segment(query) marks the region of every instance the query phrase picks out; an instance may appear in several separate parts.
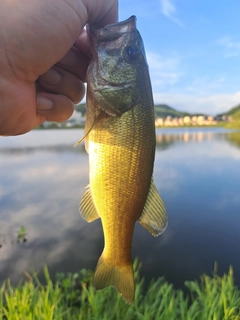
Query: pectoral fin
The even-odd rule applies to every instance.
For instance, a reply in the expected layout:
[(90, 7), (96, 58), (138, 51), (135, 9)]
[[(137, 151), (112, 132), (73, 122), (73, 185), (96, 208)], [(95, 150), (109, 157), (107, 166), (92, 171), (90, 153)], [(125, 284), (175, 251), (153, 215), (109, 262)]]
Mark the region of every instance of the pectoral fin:
[(82, 138), (77, 142), (74, 144), (74, 147), (78, 146), (84, 139), (86, 139), (89, 134), (94, 126), (100, 119), (101, 113), (95, 120), (92, 124), (86, 131), (86, 132)]
[(91, 222), (99, 218), (99, 216), (95, 207), (93, 200), (92, 201), (91, 191), (88, 185), (87, 189), (82, 198), (79, 205), (79, 210), (81, 215), (87, 222)]
[[(102, 118), (104, 114), (103, 112), (99, 112), (101, 113), (96, 113), (96, 117), (95, 115), (94, 120), (90, 126), (87, 126), (87, 122), (86, 124), (85, 133), (83, 137), (77, 142), (74, 145), (74, 147), (78, 146), (85, 138), (86, 141), (89, 134), (97, 122), (102, 119)], [(88, 153), (88, 147), (86, 146), (86, 150)], [(86, 145), (88, 144), (88, 143), (87, 141)]]
[(168, 220), (165, 206), (163, 202), (158, 193), (158, 191), (152, 179), (148, 196), (142, 214), (138, 220), (140, 224), (148, 230), (153, 236), (157, 236), (162, 233), (166, 229), (168, 222)]

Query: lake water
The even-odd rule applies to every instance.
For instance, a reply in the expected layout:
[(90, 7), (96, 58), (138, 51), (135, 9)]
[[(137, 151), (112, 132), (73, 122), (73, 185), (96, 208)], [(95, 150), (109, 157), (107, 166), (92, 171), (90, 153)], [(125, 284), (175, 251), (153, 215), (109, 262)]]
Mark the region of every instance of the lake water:
[[(162, 236), (155, 238), (137, 223), (133, 241), (133, 258), (138, 257), (142, 264), (142, 275), (149, 279), (153, 277), (163, 276), (177, 285), (182, 285), (185, 280), (196, 279), (203, 273), (211, 274), (217, 260), (219, 273), (227, 272), (229, 265), (233, 265), (236, 281), (240, 286), (240, 133), (228, 131), (219, 128), (203, 129), (157, 129), (157, 144), (154, 174), (155, 183), (166, 205), (169, 217), (169, 226)], [(83, 136), (83, 130), (35, 130), (20, 137), (0, 137), (0, 282), (8, 276), (15, 285), (24, 275), (24, 271), (39, 270), (46, 264), (53, 275), (57, 272), (73, 272), (83, 268), (89, 268), (94, 270), (103, 246), (102, 230), (100, 220), (88, 224), (78, 214), (78, 204), (88, 183), (88, 158), (83, 145), (73, 148), (73, 144)], [(17, 232), (22, 225), (27, 229), (27, 242), (17, 241)]]

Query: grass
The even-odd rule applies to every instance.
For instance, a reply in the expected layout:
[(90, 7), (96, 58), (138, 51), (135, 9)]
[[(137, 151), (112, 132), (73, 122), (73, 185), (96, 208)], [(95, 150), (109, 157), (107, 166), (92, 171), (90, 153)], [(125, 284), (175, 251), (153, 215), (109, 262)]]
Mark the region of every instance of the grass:
[(12, 287), (9, 281), (4, 282), (0, 290), (0, 319), (17, 320), (41, 320), (45, 319), (50, 320), (56, 319), (57, 320), (123, 320), (199, 320), (240, 320), (240, 291), (234, 284), (233, 272), (231, 267), (228, 273), (221, 277), (214, 273), (212, 277), (203, 274), (200, 282), (193, 281), (189, 281), (185, 283), (187, 293), (183, 293), (183, 291), (174, 289), (173, 285), (166, 282), (162, 277), (152, 281), (146, 290), (144, 284), (144, 280), (139, 278), (139, 267), (136, 261), (134, 264), (136, 285), (136, 301), (134, 306), (127, 305), (113, 288), (107, 288), (101, 291), (96, 292), (92, 286), (92, 272), (85, 270), (72, 274), (58, 274), (56, 282), (53, 283), (46, 267), (44, 269), (46, 284), (40, 283), (36, 275), (32, 276), (28, 275), (28, 281), (17, 287)]
[(239, 131), (240, 127), (240, 120), (233, 120), (235, 121), (227, 122), (223, 122), (221, 126), (225, 127), (223, 128), (232, 129), (238, 129)]

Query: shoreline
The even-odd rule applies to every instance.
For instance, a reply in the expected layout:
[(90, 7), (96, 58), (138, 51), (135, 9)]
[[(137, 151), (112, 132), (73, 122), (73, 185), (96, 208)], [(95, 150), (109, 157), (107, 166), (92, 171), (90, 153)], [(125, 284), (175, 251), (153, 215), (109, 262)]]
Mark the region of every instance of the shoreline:
[[(184, 128), (217, 128), (221, 127), (227, 129), (240, 129), (240, 122), (236, 121), (234, 122), (222, 122), (217, 124), (207, 125), (189, 125), (169, 126), (155, 126), (156, 129), (172, 129), (177, 128), (175, 129)], [(85, 127), (85, 125), (77, 125), (66, 127), (68, 126), (58, 126), (57, 122), (56, 124), (54, 123), (53, 125), (49, 125), (48, 127), (39, 126), (33, 129), (34, 130), (52, 130), (54, 129), (59, 130), (67, 129), (65, 130), (78, 129), (84, 129)]]

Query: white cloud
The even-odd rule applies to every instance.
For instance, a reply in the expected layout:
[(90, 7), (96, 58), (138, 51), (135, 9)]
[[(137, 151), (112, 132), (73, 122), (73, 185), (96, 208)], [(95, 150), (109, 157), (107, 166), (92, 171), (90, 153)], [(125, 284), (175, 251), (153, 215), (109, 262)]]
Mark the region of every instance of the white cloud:
[(176, 10), (175, 6), (168, 0), (161, 0), (162, 10), (163, 14), (167, 16), (168, 17), (169, 17), (175, 14)]
[(156, 3), (153, 0), (150, 5), (149, 2), (144, 0), (121, 0), (123, 1), (119, 1), (119, 21), (123, 20), (132, 15), (133, 14), (138, 18), (143, 18), (141, 17), (147, 18), (158, 15), (158, 10), (159, 8), (157, 0)]
[(189, 80), (185, 90), (188, 93), (194, 93), (200, 95), (208, 93), (219, 92), (221, 92), (228, 87), (229, 87), (229, 83), (231, 85), (229, 80), (222, 76), (216, 76), (212, 77), (208, 76), (198, 76), (194, 78), (192, 79), (194, 80)]
[(231, 93), (221, 94), (209, 94), (203, 95), (180, 93), (153, 93), (154, 101), (156, 104), (160, 103), (164, 103), (177, 109), (177, 110), (191, 112), (191, 113), (198, 112), (215, 115), (221, 113), (225, 112), (230, 109), (235, 105), (239, 104), (240, 98), (240, 92), (236, 92), (232, 94)]
[(180, 26), (183, 27), (183, 26), (182, 22), (178, 19), (177, 19), (175, 15), (176, 15), (176, 8), (172, 2), (170, 1), (172, 0), (160, 0), (161, 8), (162, 13), (168, 18)]
[(224, 57), (227, 58), (235, 57), (240, 55), (240, 40), (233, 39), (233, 37), (229, 36), (225, 36), (216, 41), (216, 44), (224, 48)]
[(175, 53), (167, 56), (152, 52), (147, 52), (147, 57), (152, 85), (154, 100), (156, 104), (164, 103), (180, 111), (199, 112), (214, 115), (225, 112), (240, 103), (240, 92), (237, 88), (234, 92), (230, 87), (232, 83), (229, 79), (221, 75), (211, 77), (209, 76), (195, 76), (186, 74), (184, 68), (181, 57)]
[(178, 57), (174, 55), (166, 57), (165, 57), (153, 52), (146, 52), (149, 69), (153, 90), (164, 90), (166, 87), (174, 85), (179, 82), (180, 79), (182, 75), (180, 71), (179, 70), (179, 61)]

